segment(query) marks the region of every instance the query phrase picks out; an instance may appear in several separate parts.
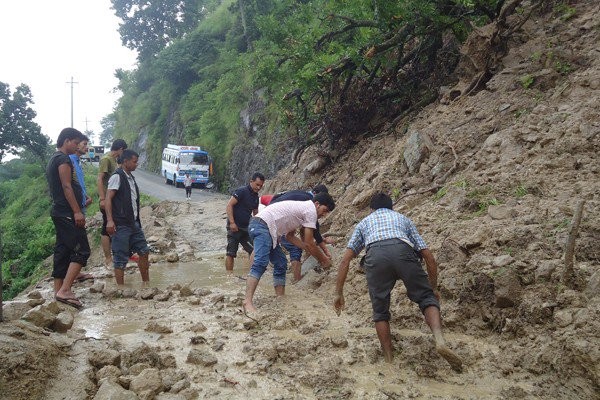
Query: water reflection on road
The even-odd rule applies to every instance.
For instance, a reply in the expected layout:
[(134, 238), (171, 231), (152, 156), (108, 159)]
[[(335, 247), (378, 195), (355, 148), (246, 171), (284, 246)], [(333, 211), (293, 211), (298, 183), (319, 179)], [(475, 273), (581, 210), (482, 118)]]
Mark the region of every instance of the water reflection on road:
[[(150, 268), (150, 287), (155, 287), (163, 291), (167, 290), (169, 286), (177, 284), (182, 286), (188, 285), (192, 288), (203, 288), (212, 289), (217, 287), (222, 290), (237, 292), (245, 288), (244, 278), (249, 270), (241, 268), (247, 264), (243, 258), (239, 260), (240, 268), (236, 263), (235, 275), (230, 276), (226, 273), (222, 254), (208, 253), (200, 259), (192, 262), (160, 263), (152, 264)], [(132, 335), (131, 339), (136, 341), (153, 340), (159, 338), (159, 334), (144, 331), (144, 327), (148, 322), (148, 315), (140, 309), (147, 306), (144, 300), (130, 302), (131, 307), (111, 307), (111, 302), (108, 302), (108, 307), (97, 302), (97, 306), (87, 307), (79, 313), (75, 328), (85, 330), (86, 336), (98, 339), (118, 336), (123, 340), (128, 341), (128, 336)], [(141, 290), (141, 284), (137, 270), (134, 274), (125, 274), (125, 288)], [(118, 302), (123, 303), (126, 299), (114, 299), (112, 303)], [(107, 279), (106, 285), (114, 285), (114, 281)]]

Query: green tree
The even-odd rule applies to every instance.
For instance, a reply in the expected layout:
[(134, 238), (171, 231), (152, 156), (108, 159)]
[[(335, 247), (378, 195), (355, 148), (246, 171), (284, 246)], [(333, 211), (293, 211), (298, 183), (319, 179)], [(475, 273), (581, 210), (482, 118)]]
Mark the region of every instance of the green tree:
[(146, 0), (111, 0), (115, 15), (123, 21), (119, 29), (123, 45), (138, 52), (138, 57), (140, 61), (148, 60), (185, 33), (196, 27), (205, 10), (202, 0), (167, 0), (150, 2)]
[(31, 91), (27, 85), (23, 84), (17, 87), (14, 93), (11, 93), (10, 87), (7, 83), (0, 82), (0, 163), (5, 155), (10, 154), (18, 155), (23, 149), (27, 149), (37, 157), (42, 164), (44, 163), (48, 154), (48, 146), (50, 142), (49, 138), (41, 133), (41, 129), (39, 125), (33, 121), (37, 113), (29, 106), (33, 103)]
[(102, 129), (99, 138), (99, 145), (110, 146), (113, 140), (114, 134), (115, 120), (115, 116), (113, 112), (103, 118), (100, 122)]

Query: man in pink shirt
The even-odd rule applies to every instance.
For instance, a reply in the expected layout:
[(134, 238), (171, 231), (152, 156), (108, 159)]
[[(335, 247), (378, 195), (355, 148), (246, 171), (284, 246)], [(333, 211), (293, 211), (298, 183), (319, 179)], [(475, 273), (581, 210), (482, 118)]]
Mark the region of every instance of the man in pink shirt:
[[(259, 281), (271, 261), (273, 265), (273, 283), (276, 295), (284, 296), (287, 266), (287, 259), (277, 239), (284, 234), (287, 240), (301, 249), (305, 249), (319, 261), (323, 268), (331, 268), (331, 260), (324, 255), (315, 243), (314, 232), (318, 218), (325, 216), (335, 208), (335, 202), (328, 193), (318, 193), (312, 200), (302, 201), (282, 201), (270, 205), (258, 213), (251, 221), (249, 227), (249, 234), (254, 244), (254, 259), (247, 280), (245, 298), (243, 304), (244, 312), (255, 312), (256, 308), (253, 304), (253, 297)], [(294, 234), (299, 227), (303, 229), (303, 241)]]

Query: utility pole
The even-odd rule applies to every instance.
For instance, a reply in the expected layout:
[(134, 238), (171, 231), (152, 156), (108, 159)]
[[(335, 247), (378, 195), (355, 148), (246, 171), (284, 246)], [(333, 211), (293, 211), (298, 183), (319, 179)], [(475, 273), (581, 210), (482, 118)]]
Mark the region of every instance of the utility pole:
[(79, 82), (73, 81), (73, 77), (70, 78), (72, 79), (68, 82), (65, 83), (70, 84), (71, 103), (71, 126), (69, 127), (73, 128), (74, 123), (73, 122), (73, 85)]

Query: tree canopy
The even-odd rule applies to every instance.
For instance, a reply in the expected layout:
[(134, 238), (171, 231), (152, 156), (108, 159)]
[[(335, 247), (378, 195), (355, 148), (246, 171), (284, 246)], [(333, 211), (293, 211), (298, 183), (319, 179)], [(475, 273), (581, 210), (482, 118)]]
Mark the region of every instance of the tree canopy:
[(24, 84), (19, 85), (16, 89), (14, 93), (11, 93), (10, 87), (7, 83), (0, 82), (0, 163), (6, 154), (12, 154), (17, 155), (24, 149), (28, 150), (43, 162), (46, 157), (50, 141), (48, 137), (42, 134), (40, 126), (33, 121), (37, 113), (30, 107), (33, 102), (32, 95), (28, 86)]
[[(448, 82), (459, 60), (459, 47), (473, 27), (490, 22), (499, 16), (504, 0), (402, 0), (393, 2), (381, 0), (260, 0), (168, 1), (157, 4), (136, 0), (112, 0), (116, 13), (124, 22), (120, 31), (124, 43), (140, 52), (142, 62), (136, 70), (120, 74), (120, 87), (124, 92), (115, 112), (115, 136), (129, 136), (131, 143), (142, 131), (153, 139), (148, 141), (149, 163), (160, 163), (160, 148), (169, 140), (201, 145), (213, 153), (220, 179), (224, 179), (232, 149), (241, 137), (240, 112), (260, 89), (266, 100), (265, 113), (269, 130), (273, 136), (283, 134), (293, 136), (300, 146), (316, 141), (343, 146), (350, 145), (356, 136), (378, 131), (381, 121), (399, 119), (438, 97), (435, 88)], [(511, 0), (513, 9), (521, 0)], [(270, 147), (268, 137), (263, 147)]]

